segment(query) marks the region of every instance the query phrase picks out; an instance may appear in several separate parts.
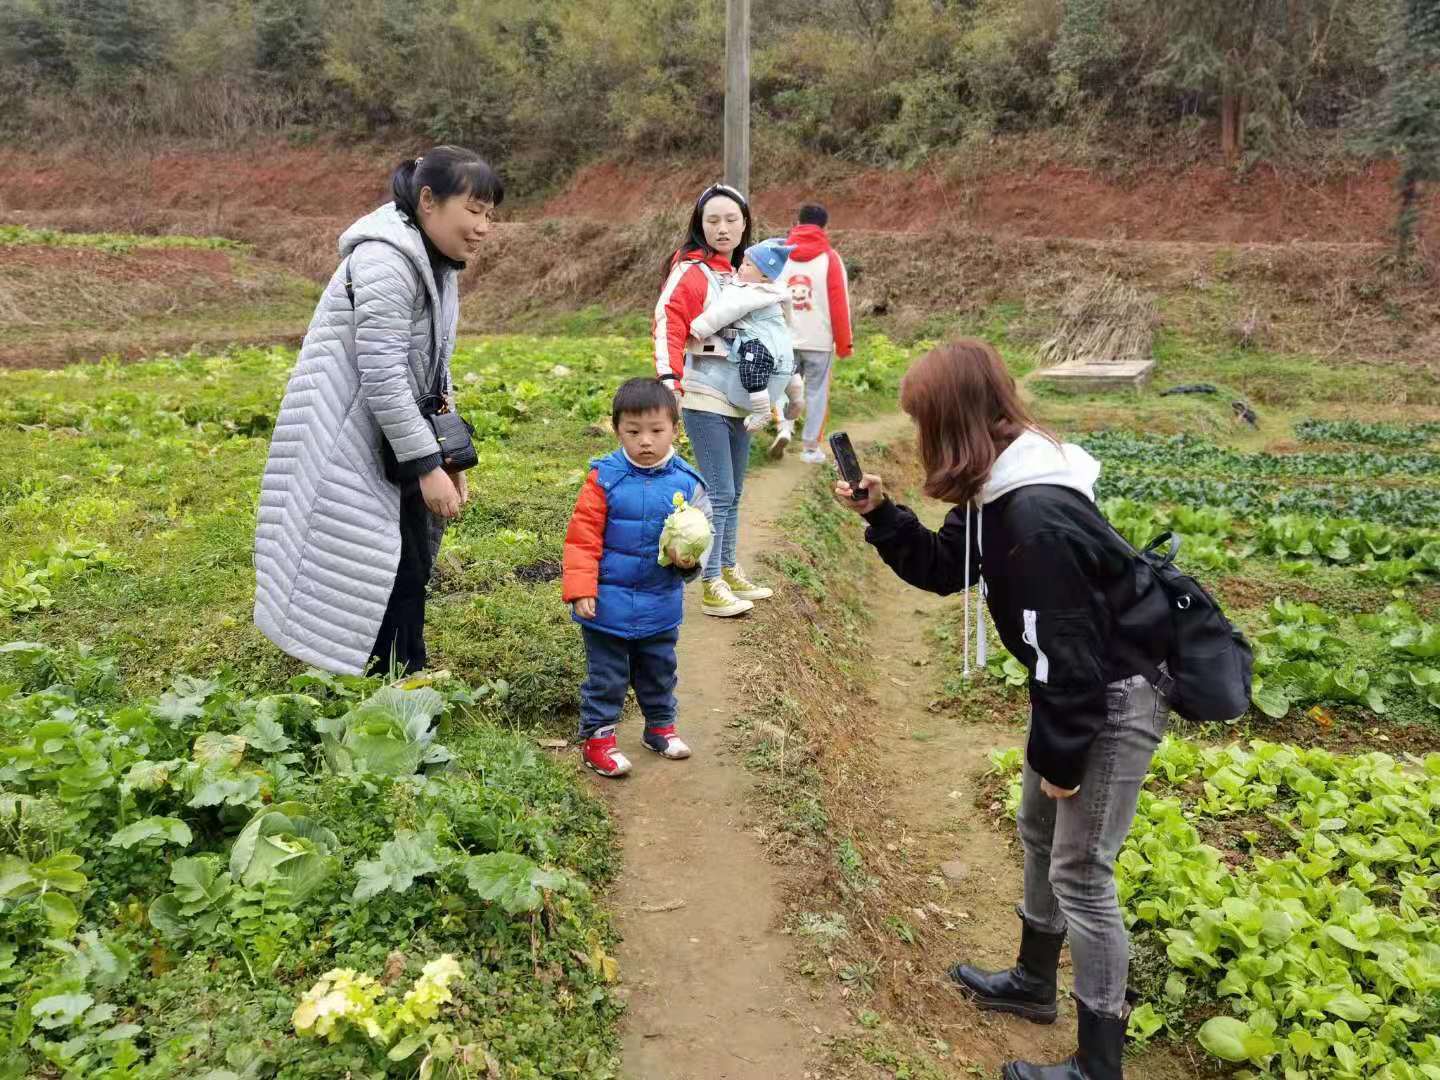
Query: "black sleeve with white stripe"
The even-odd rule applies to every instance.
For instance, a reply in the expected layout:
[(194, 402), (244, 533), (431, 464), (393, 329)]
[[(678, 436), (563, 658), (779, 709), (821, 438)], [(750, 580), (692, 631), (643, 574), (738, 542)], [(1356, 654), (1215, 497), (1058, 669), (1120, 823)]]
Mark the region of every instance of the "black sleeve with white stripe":
[(1105, 611), (1083, 557), (1065, 537), (1052, 535), (1034, 538), (1014, 551), (1008, 567), (1022, 611), (1024, 638), (1034, 653), (1030, 682), (1031, 722), (1026, 754), (1028, 763), (1041, 777), (1066, 790), (1081, 785), (1089, 748), (1105, 723), (1107, 710), (1105, 648), (1108, 629)]

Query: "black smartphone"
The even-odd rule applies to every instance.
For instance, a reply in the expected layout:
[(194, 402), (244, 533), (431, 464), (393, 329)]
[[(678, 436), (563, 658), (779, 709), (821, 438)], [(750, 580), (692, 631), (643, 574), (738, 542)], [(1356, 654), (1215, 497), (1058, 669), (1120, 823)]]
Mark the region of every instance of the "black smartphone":
[(838, 432), (831, 435), (829, 441), (833, 456), (842, 479), (849, 483), (852, 489), (852, 500), (861, 502), (868, 496), (861, 486), (863, 474), (859, 461), (848, 435), (844, 432)]

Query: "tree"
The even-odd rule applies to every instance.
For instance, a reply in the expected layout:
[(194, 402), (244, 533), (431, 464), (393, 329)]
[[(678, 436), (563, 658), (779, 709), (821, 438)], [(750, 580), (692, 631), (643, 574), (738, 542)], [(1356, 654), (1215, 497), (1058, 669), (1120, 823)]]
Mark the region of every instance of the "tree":
[(1408, 258), (1419, 235), (1422, 185), (1440, 180), (1440, 3), (1435, 0), (1403, 0), (1395, 37), (1384, 64), (1389, 79), (1372, 117), (1370, 143), (1376, 151), (1394, 154), (1399, 162), (1399, 210), (1397, 224), (1397, 252), (1402, 259)]
[(1245, 149), (1247, 132), (1251, 129), (1271, 139), (1291, 120), (1294, 100), (1307, 75), (1319, 62), (1328, 43), (1331, 29), (1348, 0), (1209, 0), (1193, 3), (1175, 3), (1171, 0), (1150, 0), (1163, 22), (1169, 46), (1156, 77), (1183, 89), (1213, 96), (1218, 102), (1222, 150), (1229, 161), (1237, 160)]
[(254, 11), (256, 51), (255, 66), (261, 71), (268, 72), (283, 80), (298, 81), (313, 75), (323, 62), (325, 44), (321, 19), (321, 8), (318, 0), (256, 0)]
[(157, 64), (164, 56), (164, 37), (160, 20), (149, 0), (63, 0), (60, 10), (67, 53), (82, 82), (97, 89), (111, 87), (116, 80)]
[(61, 21), (51, 4), (35, 0), (19, 0), (0, 5), (0, 64), (7, 68), (28, 69), (40, 79), (68, 83), (73, 75), (65, 54)]
[(1067, 0), (1055, 46), (1050, 58), (1057, 80), (1057, 88), (1064, 97), (1081, 88), (1091, 71), (1105, 68), (1116, 60), (1124, 46), (1124, 37), (1113, 23), (1114, 0)]

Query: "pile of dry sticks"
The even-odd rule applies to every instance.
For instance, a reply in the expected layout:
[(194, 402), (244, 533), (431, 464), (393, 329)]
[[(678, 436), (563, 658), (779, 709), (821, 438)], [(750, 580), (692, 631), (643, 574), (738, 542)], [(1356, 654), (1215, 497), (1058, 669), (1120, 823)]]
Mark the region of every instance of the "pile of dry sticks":
[(1140, 292), (1112, 274), (1099, 281), (1079, 284), (1068, 294), (1061, 307), (1061, 323), (1055, 335), (1038, 347), (1039, 366), (1046, 367), (1068, 364), (1100, 364), (1150, 360), (1154, 333), (1159, 321), (1154, 297)]

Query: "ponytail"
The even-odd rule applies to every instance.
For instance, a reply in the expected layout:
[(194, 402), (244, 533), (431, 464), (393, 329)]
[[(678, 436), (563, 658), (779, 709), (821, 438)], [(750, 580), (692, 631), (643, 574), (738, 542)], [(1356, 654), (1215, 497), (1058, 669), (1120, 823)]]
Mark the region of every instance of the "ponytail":
[(406, 159), (400, 163), (392, 174), (391, 186), (392, 196), (397, 209), (413, 220), (418, 219), (417, 209), (419, 189), (415, 182), (417, 172), (422, 158)]

